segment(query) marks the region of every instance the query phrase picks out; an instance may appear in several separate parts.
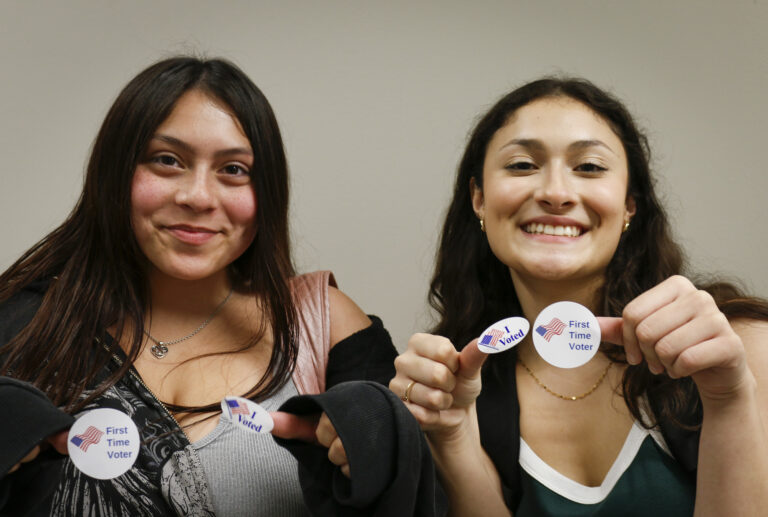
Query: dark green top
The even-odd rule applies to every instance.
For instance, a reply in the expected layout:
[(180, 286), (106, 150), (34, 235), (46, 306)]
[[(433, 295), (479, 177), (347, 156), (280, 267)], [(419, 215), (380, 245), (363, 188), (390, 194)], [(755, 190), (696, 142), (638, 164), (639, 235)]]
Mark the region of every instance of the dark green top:
[(556, 471), (544, 462), (521, 440), (520, 461), (522, 476), (522, 498), (514, 517), (542, 517), (551, 516), (564, 517), (599, 516), (612, 517), (616, 516), (629, 517), (639, 516), (666, 517), (693, 516), (695, 497), (695, 484), (681, 466), (662, 448), (663, 442), (658, 435), (653, 435), (637, 423), (632, 428), (622, 449), (600, 487), (588, 487), (575, 482)]

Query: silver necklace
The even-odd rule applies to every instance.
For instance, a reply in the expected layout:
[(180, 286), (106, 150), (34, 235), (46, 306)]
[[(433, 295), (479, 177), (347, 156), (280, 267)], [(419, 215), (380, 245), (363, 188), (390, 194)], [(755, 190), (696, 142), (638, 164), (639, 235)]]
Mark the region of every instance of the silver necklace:
[(143, 330), (147, 337), (155, 343), (150, 350), (153, 356), (160, 360), (168, 354), (168, 345), (173, 345), (191, 338), (204, 329), (223, 307), (230, 298), (233, 292), (232, 288), (225, 298), (214, 310), (206, 320), (202, 322), (202, 324), (189, 334), (183, 337), (170, 341), (162, 341), (155, 338), (145, 329)]

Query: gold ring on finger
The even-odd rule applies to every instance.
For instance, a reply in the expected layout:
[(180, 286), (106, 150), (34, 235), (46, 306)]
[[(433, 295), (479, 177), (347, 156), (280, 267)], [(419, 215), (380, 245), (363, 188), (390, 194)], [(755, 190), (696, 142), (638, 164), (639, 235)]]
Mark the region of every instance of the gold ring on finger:
[(406, 388), (402, 397), (401, 396), (401, 400), (405, 402), (409, 402), (410, 396), (411, 391), (416, 382), (417, 381), (411, 381)]

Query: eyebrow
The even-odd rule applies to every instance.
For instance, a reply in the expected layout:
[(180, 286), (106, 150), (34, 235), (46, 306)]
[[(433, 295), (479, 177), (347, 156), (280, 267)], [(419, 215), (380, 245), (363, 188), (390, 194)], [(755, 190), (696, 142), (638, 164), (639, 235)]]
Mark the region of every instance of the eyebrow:
[[(569, 150), (579, 149), (583, 149), (591, 147), (603, 147), (618, 157), (618, 155), (612, 148), (602, 141), (597, 139), (590, 139), (588, 140), (581, 140), (571, 143), (568, 147)], [(500, 150), (510, 146), (517, 145), (538, 150), (542, 150), (545, 147), (542, 141), (537, 139), (517, 138), (509, 141), (502, 146), (501, 146)]]
[[(184, 141), (169, 135), (161, 134), (155, 134), (152, 139), (161, 141), (180, 148), (187, 152), (193, 152), (193, 149), (191, 145)], [(253, 156), (253, 153), (250, 149), (242, 147), (235, 147), (233, 148), (222, 149), (214, 152), (214, 157), (228, 156), (232, 155), (241, 154)]]

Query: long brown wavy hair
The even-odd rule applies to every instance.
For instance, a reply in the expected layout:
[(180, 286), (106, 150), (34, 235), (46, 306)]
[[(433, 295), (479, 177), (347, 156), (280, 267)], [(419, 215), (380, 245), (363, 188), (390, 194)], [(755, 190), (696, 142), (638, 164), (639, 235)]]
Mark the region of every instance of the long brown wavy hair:
[[(647, 140), (624, 105), (617, 99), (588, 81), (580, 78), (544, 78), (526, 84), (502, 97), (475, 125), (458, 168), (452, 200), (448, 208), (437, 253), (436, 266), (429, 293), (429, 302), (438, 313), (439, 321), (432, 332), (449, 338), (459, 349), (494, 322), (509, 316), (522, 316), (522, 311), (507, 267), (492, 252), (485, 236), (480, 230), (471, 202), (470, 179), (481, 189), (483, 184), (482, 172), (488, 144), (498, 129), (504, 126), (517, 109), (535, 100), (550, 97), (569, 97), (589, 107), (606, 121), (622, 142), (627, 156), (629, 174), (627, 195), (635, 199), (636, 211), (629, 229), (622, 235), (615, 254), (607, 267), (600, 299), (602, 315), (619, 316), (629, 301), (671, 276), (683, 273), (685, 262), (681, 249), (672, 238), (667, 217), (656, 195), (650, 168), (650, 150)], [(676, 381), (664, 376), (651, 376), (646, 366), (628, 366), (623, 379), (623, 395), (630, 410), (637, 421), (643, 421), (638, 405), (641, 395), (647, 395), (657, 418), (670, 420), (679, 424), (696, 422), (699, 409), (697, 392), (690, 378)], [(755, 318), (768, 320), (768, 301), (746, 296), (734, 285), (723, 281), (698, 285), (712, 294), (721, 310), (730, 318)], [(605, 353), (612, 361), (626, 363), (623, 348), (604, 344)], [(488, 362), (490, 368), (495, 364), (493, 356)]]
[[(280, 131), (270, 105), (260, 90), (237, 66), (225, 60), (175, 56), (150, 66), (129, 82), (115, 100), (102, 125), (94, 143), (81, 196), (68, 218), (0, 275), (0, 301), (6, 301), (30, 285), (48, 282), (42, 302), (31, 322), (0, 350), (0, 373), (30, 381), (45, 391), (54, 403), (75, 412), (124, 376), (141, 349), (144, 316), (149, 298), (145, 258), (138, 246), (130, 222), (132, 176), (157, 127), (168, 117), (181, 95), (195, 88), (228, 106), (237, 118), (253, 149), (254, 161), (250, 176), (260, 204), (256, 216), (257, 234), (250, 247), (227, 268), (234, 289), (257, 295), (266, 315), (260, 334), (253, 336), (249, 345), (257, 344), (269, 324), (274, 334), (274, 348), (265, 374), (247, 395), (259, 399), (274, 393), (287, 379), (296, 363), (298, 322), (287, 282), (294, 273), (289, 246), (288, 213), (289, 195), (287, 162)], [(128, 360), (104, 381), (93, 385), (115, 351), (105, 349), (105, 342), (115, 346), (121, 339), (130, 322)], [(107, 328), (114, 325), (117, 329), (115, 341), (102, 339)], [(94, 389), (84, 398), (84, 391)]]

